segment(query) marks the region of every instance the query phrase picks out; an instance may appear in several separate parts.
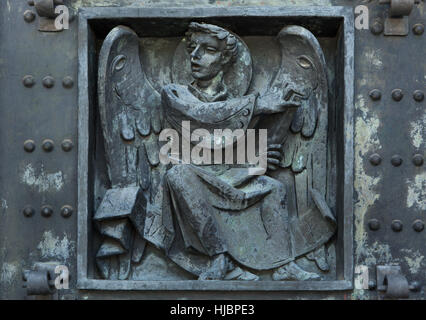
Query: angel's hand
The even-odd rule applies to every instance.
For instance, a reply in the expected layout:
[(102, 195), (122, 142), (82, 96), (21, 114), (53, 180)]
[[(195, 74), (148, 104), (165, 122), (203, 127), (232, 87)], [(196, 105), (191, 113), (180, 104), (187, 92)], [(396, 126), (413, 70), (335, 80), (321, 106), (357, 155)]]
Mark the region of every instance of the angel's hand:
[(287, 101), (283, 98), (283, 94), (279, 92), (273, 92), (271, 93), (267, 93), (264, 95), (258, 97), (255, 110), (255, 115), (264, 114), (268, 114), (279, 113), (293, 108), (297, 108), (301, 105), (300, 101), (296, 101), (295, 99), (291, 99)]
[(272, 144), (268, 146), (267, 151), (267, 158), (268, 170), (273, 171), (277, 170), (279, 166), (282, 156), (281, 149), (282, 151), (282, 145), (280, 144)]

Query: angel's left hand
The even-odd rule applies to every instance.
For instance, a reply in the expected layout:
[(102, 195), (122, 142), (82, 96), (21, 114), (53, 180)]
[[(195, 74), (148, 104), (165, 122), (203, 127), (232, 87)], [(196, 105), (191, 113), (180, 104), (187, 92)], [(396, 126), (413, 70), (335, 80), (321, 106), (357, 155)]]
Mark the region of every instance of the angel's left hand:
[(281, 152), (282, 148), (282, 144), (272, 144), (268, 146), (267, 151), (267, 158), (268, 170), (274, 171), (278, 169), (280, 163), (282, 158), (282, 154)]

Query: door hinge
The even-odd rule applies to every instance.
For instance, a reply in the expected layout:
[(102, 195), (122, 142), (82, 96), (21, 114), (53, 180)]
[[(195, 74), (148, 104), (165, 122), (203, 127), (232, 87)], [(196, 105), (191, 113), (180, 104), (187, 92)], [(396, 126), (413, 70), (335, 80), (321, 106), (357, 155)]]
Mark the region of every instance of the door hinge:
[(384, 27), (384, 36), (406, 36), (409, 32), (409, 28), (408, 17), (412, 11), (414, 4), (420, 3), (420, 0), (379, 0), (380, 4), (390, 4), (389, 15), (385, 20)]
[(377, 289), (379, 292), (383, 292), (385, 298), (398, 299), (409, 298), (409, 285), (407, 280), (405, 276), (401, 272), (400, 266), (395, 266), (386, 265), (382, 266), (376, 266)]
[(55, 288), (55, 270), (56, 266), (60, 264), (56, 262), (38, 262), (33, 265), (33, 270), (23, 270), (23, 277), (24, 283), (23, 287), (26, 288), (27, 294), (29, 296), (49, 296), (53, 299), (57, 299), (57, 292)]

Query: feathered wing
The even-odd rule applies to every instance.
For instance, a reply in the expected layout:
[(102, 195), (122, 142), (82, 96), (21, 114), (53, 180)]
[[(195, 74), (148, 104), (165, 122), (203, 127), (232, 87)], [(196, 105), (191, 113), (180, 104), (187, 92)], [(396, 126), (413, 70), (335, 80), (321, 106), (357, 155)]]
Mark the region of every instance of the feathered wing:
[(295, 111), (288, 111), (284, 114), (272, 117), (270, 121), (275, 121), (274, 125), (269, 126), (268, 131), (269, 144), (282, 144), (282, 152), (283, 156), (280, 166), (284, 168), (289, 168), (297, 176), (304, 175), (305, 181), (309, 181), (314, 188), (325, 194), (325, 176), (327, 156), (328, 87), (324, 56), (318, 41), (311, 32), (301, 26), (287, 26), (280, 31), (277, 37), (281, 51), (281, 61), (279, 69), (271, 85), (270, 91), (282, 91), (285, 100), (298, 100), (302, 105)]
[[(99, 58), (98, 89), (99, 109), (109, 178), (113, 189), (138, 187), (138, 196), (143, 198), (146, 205), (142, 214), (146, 214), (146, 207), (153, 201), (160, 179), (163, 168), (159, 161), (159, 145), (158, 136), (161, 130), (161, 97), (148, 80), (140, 60), (139, 41), (137, 34), (129, 28), (124, 26), (118, 26), (110, 31), (103, 43)], [(97, 263), (103, 277), (125, 279), (129, 275), (131, 261), (137, 262), (141, 259), (145, 245), (144, 234), (144, 225), (145, 217), (127, 212), (116, 210), (112, 213), (113, 217), (105, 211), (99, 209), (94, 216), (101, 234), (106, 237), (97, 254)], [(112, 269), (116, 272), (114, 276)]]
[[(311, 32), (301, 26), (287, 26), (280, 31), (277, 37), (281, 52), (281, 62), (280, 67), (271, 85), (270, 90), (277, 91), (282, 90), (285, 100), (293, 100), (300, 101), (301, 105), (296, 111), (288, 111), (279, 116), (274, 116), (269, 119), (268, 134), (268, 144), (282, 144), (282, 159), (279, 167), (290, 169), (292, 178), (295, 198), (295, 210), (298, 216), (299, 231), (295, 231), (295, 238), (297, 243), (296, 254), (305, 252), (306, 250), (322, 244), (335, 233), (335, 220), (325, 203), (327, 180), (327, 136), (328, 114), (328, 84), (324, 54), (318, 41)], [(318, 210), (326, 223), (313, 217)], [(310, 236), (306, 235), (305, 230), (309, 230)]]

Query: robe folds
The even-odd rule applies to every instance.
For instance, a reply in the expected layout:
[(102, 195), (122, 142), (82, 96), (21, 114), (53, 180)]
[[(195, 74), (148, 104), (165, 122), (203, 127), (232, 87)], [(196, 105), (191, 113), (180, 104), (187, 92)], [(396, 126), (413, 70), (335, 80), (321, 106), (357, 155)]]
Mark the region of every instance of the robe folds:
[[(208, 268), (213, 256), (226, 252), (236, 261), (246, 267), (257, 270), (270, 270), (281, 266), (315, 249), (329, 240), (336, 230), (335, 220), (319, 193), (312, 189), (312, 195), (317, 206), (305, 212), (297, 214), (289, 214), (287, 195), (288, 191), (285, 183), (266, 175), (257, 176), (249, 174), (248, 167), (230, 164), (197, 165), (189, 163), (179, 163), (169, 169), (163, 178), (163, 194), (161, 207), (162, 223), (164, 230), (164, 248), (167, 256), (189, 272), (198, 275)], [(190, 121), (192, 129), (204, 128), (210, 132), (214, 129), (247, 129), (252, 121), (257, 95), (249, 95), (242, 97), (216, 101), (208, 101), (191, 86), (184, 86), (172, 84), (164, 87), (162, 94), (162, 101), (164, 116), (168, 124), (182, 134), (182, 121)]]

